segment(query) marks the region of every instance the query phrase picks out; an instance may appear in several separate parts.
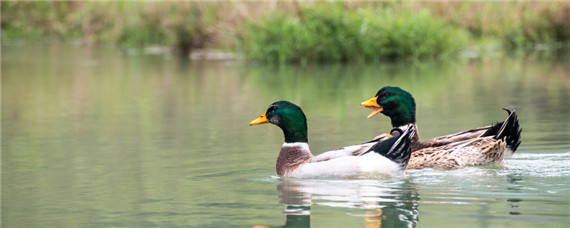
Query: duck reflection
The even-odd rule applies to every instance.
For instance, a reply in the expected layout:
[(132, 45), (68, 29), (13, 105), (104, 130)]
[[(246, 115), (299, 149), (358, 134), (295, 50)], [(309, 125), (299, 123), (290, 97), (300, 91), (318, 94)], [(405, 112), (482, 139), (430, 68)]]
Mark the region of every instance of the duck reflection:
[[(522, 188), (522, 184), (518, 183), (523, 181), (522, 174), (518, 173), (512, 173), (508, 175), (507, 176), (507, 181), (512, 185), (506, 188), (509, 192), (520, 193)], [(521, 214), (519, 210), (519, 205), (522, 200), (518, 198), (508, 198), (506, 202), (510, 203), (511, 209), (509, 212), (510, 215), (519, 215)]]
[(310, 209), (313, 204), (335, 207), (341, 207), (355, 209), (364, 209), (364, 213), (360, 214), (352, 214), (355, 216), (361, 216), (365, 218), (367, 228), (378, 227), (415, 227), (418, 221), (418, 207), (419, 195), (416, 190), (407, 180), (390, 181), (380, 180), (299, 180), (283, 179), (277, 188), (280, 193), (280, 203), (286, 206), (284, 213), (286, 216), (286, 223), (284, 227), (310, 227)]

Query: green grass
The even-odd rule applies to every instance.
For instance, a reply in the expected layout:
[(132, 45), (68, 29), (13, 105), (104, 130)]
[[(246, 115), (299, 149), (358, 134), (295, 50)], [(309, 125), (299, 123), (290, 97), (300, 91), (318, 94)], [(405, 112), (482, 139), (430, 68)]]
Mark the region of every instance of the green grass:
[(2, 41), (25, 40), (81, 40), (85, 43), (113, 43), (126, 48), (137, 48), (154, 45), (173, 47), (187, 50), (204, 47), (208, 39), (207, 29), (213, 21), (217, 20), (217, 11), (206, 4), (190, 2), (185, 2), (177, 4), (171, 2), (163, 3), (121, 2), (2, 2)]
[[(87, 44), (99, 43), (114, 44), (124, 48), (139, 48), (153, 46), (171, 47), (185, 54), (199, 48), (224, 49), (231, 52), (241, 52), (253, 61), (279, 63), (338, 62), (373, 62), (391, 60), (443, 59), (453, 56), (467, 47), (479, 46), (481, 50), (493, 49), (509, 51), (557, 50), (570, 47), (570, 3), (558, 2), (451, 2), (447, 3), (423, 2), (285, 2), (139, 2), (120, 1), (116, 2), (47, 1), (27, 2), (10, 1), (1, 3), (1, 38), (3, 43), (20, 40), (29, 41), (47, 40), (80, 41)], [(486, 42), (494, 45), (483, 46)]]
[(504, 42), (506, 47), (512, 50), (515, 49), (533, 49), (540, 48), (537, 46), (542, 46), (542, 48), (570, 47), (570, 12), (570, 6), (565, 6), (565, 10), (559, 13), (559, 9), (556, 7), (547, 7), (542, 9), (536, 14), (529, 14), (522, 17), (520, 21), (507, 28), (505, 33), (499, 35)]
[(458, 2), (445, 4), (431, 3), (417, 3), (415, 7), (428, 9), (448, 23), (467, 29), (475, 39), (496, 39), (502, 44), (502, 48), (507, 51), (531, 51), (539, 49), (547, 49), (551, 50), (563, 48), (570, 48), (570, 2), (540, 2), (536, 1), (530, 2), (496, 1), (498, 2)]
[(323, 7), (312, 7), (302, 8), (299, 14), (273, 14), (258, 22), (250, 22), (242, 38), (243, 50), (250, 59), (266, 62), (320, 62), (373, 61), (403, 59), (438, 58), (446, 57), (458, 52), (466, 45), (468, 38), (466, 31), (447, 24), (442, 20), (435, 17), (427, 10), (418, 11), (406, 9), (397, 12), (389, 8), (383, 8), (368, 10), (345, 10), (342, 6), (329, 4)]

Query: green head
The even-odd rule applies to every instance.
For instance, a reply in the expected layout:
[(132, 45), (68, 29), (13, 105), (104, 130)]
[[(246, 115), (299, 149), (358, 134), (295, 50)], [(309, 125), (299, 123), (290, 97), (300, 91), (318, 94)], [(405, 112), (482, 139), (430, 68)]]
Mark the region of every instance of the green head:
[(414, 99), (410, 93), (398, 87), (390, 87), (388, 86), (383, 88), (378, 91), (375, 97), (367, 101), (360, 103), (364, 106), (375, 110), (375, 111), (367, 117), (369, 118), (379, 113), (382, 113), (390, 118), (393, 127), (397, 127), (416, 122), (415, 117), (415, 103)]
[(264, 114), (258, 118), (249, 123), (251, 125), (255, 125), (267, 123), (271, 123), (281, 128), (284, 134), (285, 138), (285, 142), (289, 143), (300, 142), (308, 142), (307, 133), (307, 125), (306, 118), (303, 112), (300, 107), (290, 102), (286, 101), (279, 101), (270, 105)]

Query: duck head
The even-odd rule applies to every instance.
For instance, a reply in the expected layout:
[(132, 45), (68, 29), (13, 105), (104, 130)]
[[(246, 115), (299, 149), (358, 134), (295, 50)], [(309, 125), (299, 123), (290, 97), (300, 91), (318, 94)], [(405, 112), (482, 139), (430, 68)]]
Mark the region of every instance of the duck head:
[(302, 142), (308, 142), (307, 133), (307, 126), (306, 117), (300, 107), (290, 102), (286, 101), (277, 101), (269, 106), (267, 110), (258, 118), (250, 122), (250, 126), (268, 123), (271, 123), (281, 128), (284, 134), (285, 138), (285, 142), (289, 143)]
[(393, 127), (399, 127), (408, 124), (412, 124), (416, 122), (415, 117), (415, 103), (414, 99), (410, 93), (398, 87), (392, 87), (388, 86), (379, 90), (375, 96), (375, 97), (361, 103), (362, 106), (375, 110), (367, 117), (369, 118), (379, 113), (382, 113), (390, 118)]

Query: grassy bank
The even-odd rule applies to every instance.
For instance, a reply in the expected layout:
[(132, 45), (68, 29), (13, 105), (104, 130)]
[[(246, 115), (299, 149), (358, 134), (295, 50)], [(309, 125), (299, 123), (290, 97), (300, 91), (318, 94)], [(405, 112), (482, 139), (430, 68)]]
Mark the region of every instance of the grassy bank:
[(241, 39), (245, 51), (250, 58), (261, 61), (274, 62), (304, 62), (315, 61), (319, 62), (342, 61), (375, 61), (383, 59), (413, 59), (433, 57), (443, 57), (456, 52), (467, 43), (467, 34), (461, 29), (447, 24), (442, 20), (433, 16), (428, 10), (412, 10), (406, 7), (397, 11), (390, 8), (383, 8), (356, 10), (348, 10), (341, 4), (327, 4), (311, 7), (300, 7), (295, 13), (280, 13), (265, 17), (258, 21), (250, 23)]
[(500, 44), (498, 48), (504, 51), (570, 48), (570, 3), (558, 2), (498, 2), (490, 3), (474, 2), (444, 3), (424, 2), (338, 2), (332, 3), (316, 2), (140, 2), (5, 2), (1, 2), (2, 32), (2, 42), (47, 40), (80, 41), (87, 44), (100, 43), (116, 44), (126, 48), (138, 48), (152, 46), (171, 47), (184, 55), (195, 49), (208, 48), (221, 49), (232, 52), (242, 52), (250, 59), (268, 62), (374, 61), (388, 59), (406, 59), (439, 58), (453, 55), (469, 46), (482, 45), (482, 40)]
[(428, 8), (436, 15), (451, 24), (467, 29), (474, 38), (482, 38), (489, 37), (499, 39), (504, 47), (509, 50), (518, 49), (525, 49), (527, 50), (549, 48), (570, 48), (570, 3), (566, 2), (478, 2), (442, 3), (438, 4), (434, 3), (416, 3), (416, 7), (421, 8)]
[(210, 28), (218, 18), (217, 9), (207, 4), (198, 4), (193, 2), (167, 3), (151, 3), (145, 4), (138, 2), (2, 2), (2, 41), (22, 40), (80, 40), (85, 44), (102, 43), (109, 43), (118, 44), (124, 47), (131, 48), (154, 45), (174, 47), (183, 51), (188, 51), (193, 48), (202, 48), (212, 38)]

